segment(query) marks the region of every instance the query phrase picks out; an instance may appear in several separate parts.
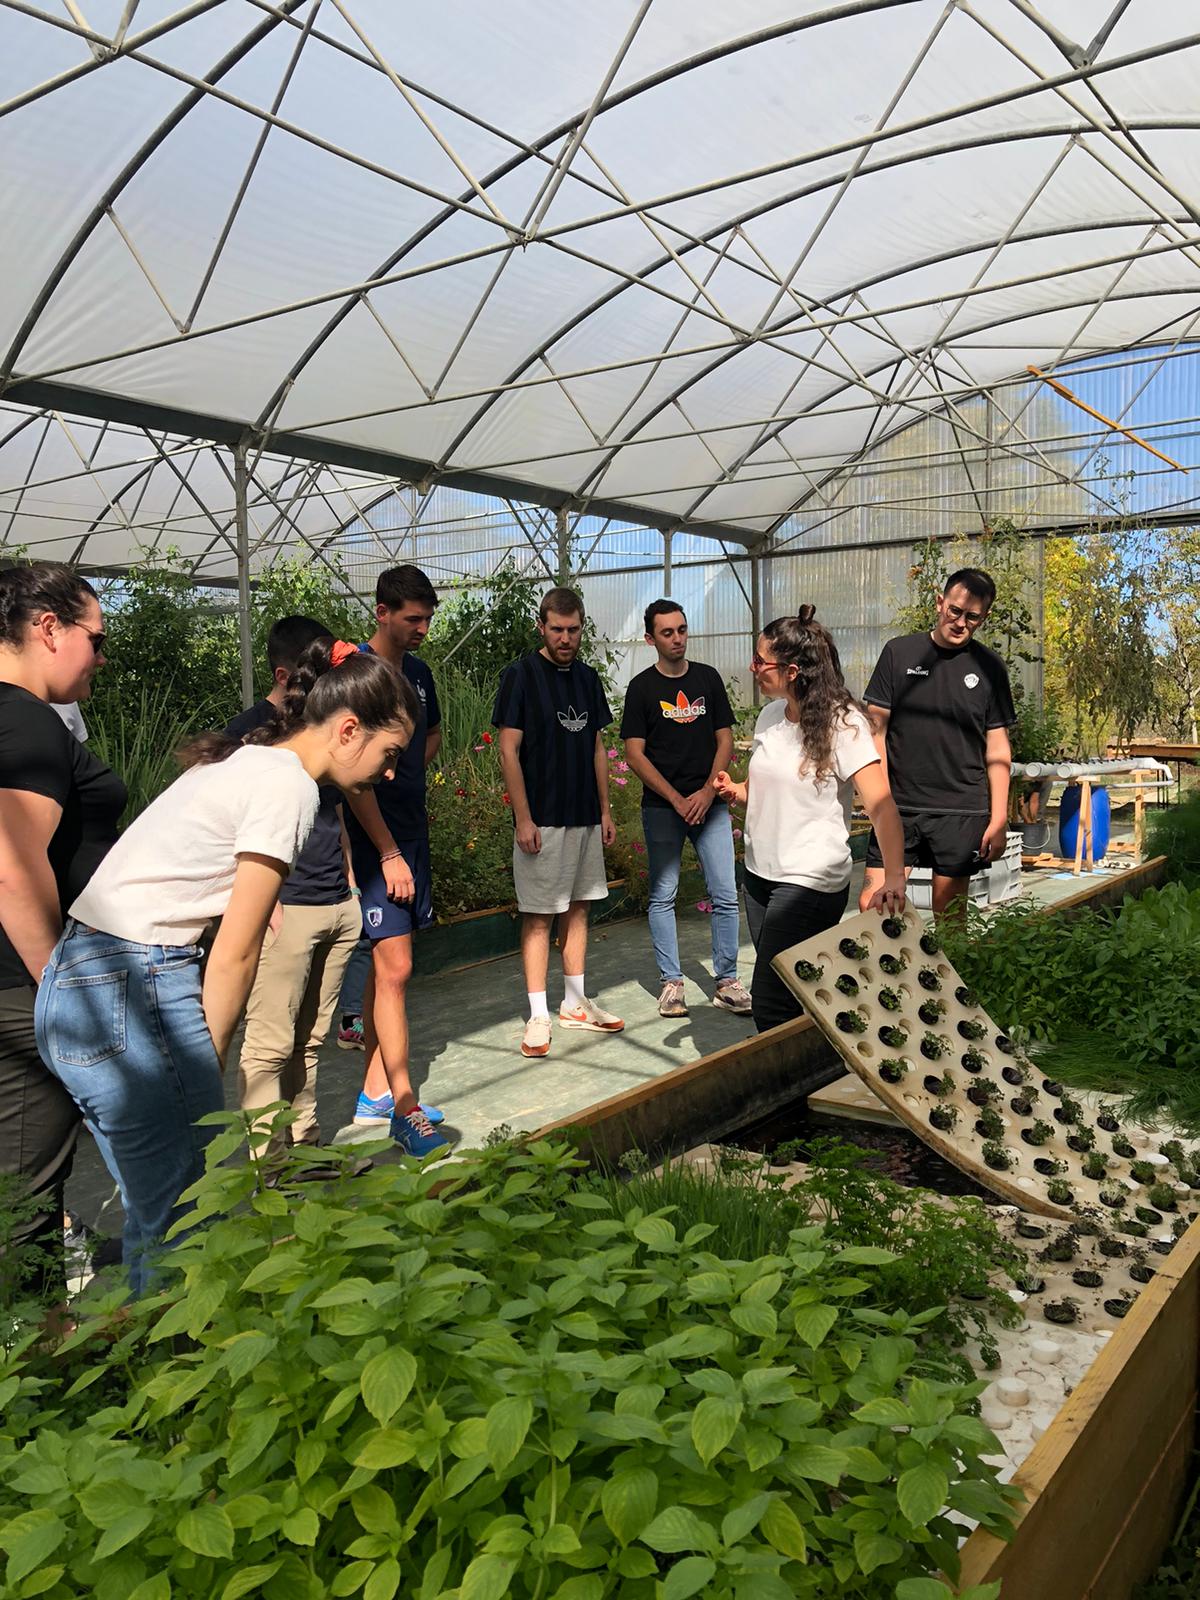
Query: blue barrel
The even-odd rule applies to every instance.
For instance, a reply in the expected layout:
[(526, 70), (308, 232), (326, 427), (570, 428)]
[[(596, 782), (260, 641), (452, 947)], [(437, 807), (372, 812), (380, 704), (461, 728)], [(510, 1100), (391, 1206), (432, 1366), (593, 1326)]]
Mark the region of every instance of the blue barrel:
[[(1079, 818), (1082, 790), (1080, 784), (1070, 784), (1064, 790), (1060, 804), (1060, 852), (1063, 858), (1074, 859), (1079, 829)], [(1092, 858), (1098, 861), (1106, 854), (1110, 835), (1110, 803), (1107, 789), (1093, 786), (1091, 793), (1092, 825)]]

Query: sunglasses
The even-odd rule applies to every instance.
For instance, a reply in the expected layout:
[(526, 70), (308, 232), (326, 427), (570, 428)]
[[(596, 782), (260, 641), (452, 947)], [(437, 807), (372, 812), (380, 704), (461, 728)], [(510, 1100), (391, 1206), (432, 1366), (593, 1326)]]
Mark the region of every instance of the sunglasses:
[(95, 632), (84, 628), (91, 643), (95, 655), (99, 656), (102, 652), (104, 648), (106, 640), (106, 635), (105, 631)]
[(750, 666), (752, 671), (761, 671), (776, 667), (780, 664), (776, 661), (763, 658), (757, 653), (752, 655)]

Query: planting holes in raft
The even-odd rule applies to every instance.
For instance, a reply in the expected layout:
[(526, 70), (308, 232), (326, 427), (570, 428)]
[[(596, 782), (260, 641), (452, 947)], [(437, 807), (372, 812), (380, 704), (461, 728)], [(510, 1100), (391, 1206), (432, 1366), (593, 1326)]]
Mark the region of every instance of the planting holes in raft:
[[(910, 905), (901, 918), (865, 913), (776, 956), (773, 966), (851, 1068), (910, 1130), (975, 1181), (1026, 1210), (1069, 1220), (1074, 1207), (1092, 1208), (1100, 1214), (1124, 1213), (1119, 1230), (1136, 1238), (1135, 1228), (1155, 1232), (1178, 1216), (1189, 1221), (1200, 1207), (1200, 1192), (1164, 1182), (1163, 1156), (1147, 1162), (1108, 1109), (1093, 1118), (1078, 1101), (1041, 1075), (981, 1007), (941, 951), (936, 933)], [(819, 974), (845, 974), (854, 982), (851, 1007), (848, 982), (841, 990), (819, 986)], [(859, 1041), (873, 1041), (874, 1060)], [(1001, 1093), (1001, 1081), (1017, 1093)]]

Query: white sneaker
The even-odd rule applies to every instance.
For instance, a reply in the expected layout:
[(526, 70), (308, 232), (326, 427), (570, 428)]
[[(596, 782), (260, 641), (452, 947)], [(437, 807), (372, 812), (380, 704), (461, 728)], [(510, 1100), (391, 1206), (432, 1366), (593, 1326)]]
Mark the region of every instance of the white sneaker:
[(623, 1020), (603, 1010), (591, 1000), (585, 997), (581, 1005), (569, 1009), (564, 1005), (559, 1009), (558, 1020), (563, 1027), (583, 1030), (609, 1033), (623, 1030), (625, 1025)]
[(544, 1057), (549, 1053), (551, 1038), (551, 1021), (548, 1015), (532, 1017), (526, 1023), (521, 1046), (521, 1053), (527, 1057)]

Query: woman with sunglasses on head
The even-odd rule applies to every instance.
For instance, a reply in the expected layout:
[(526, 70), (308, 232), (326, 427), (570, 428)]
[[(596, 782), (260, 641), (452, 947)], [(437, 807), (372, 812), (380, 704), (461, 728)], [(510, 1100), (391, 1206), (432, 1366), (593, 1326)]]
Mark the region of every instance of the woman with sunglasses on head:
[(796, 617), (777, 618), (762, 631), (751, 666), (759, 691), (768, 702), (756, 721), (747, 782), (738, 784), (725, 773), (717, 774), (716, 793), (730, 802), (746, 806), (744, 884), (747, 921), (757, 955), (751, 988), (755, 1023), (760, 1032), (800, 1014), (802, 1009), (770, 965), (776, 954), (836, 924), (846, 909), (851, 871), (849, 828), (852, 783), (875, 828), (885, 862), (885, 879), (870, 901), (871, 910), (902, 910), (905, 902), (902, 828), (864, 711), (846, 689), (833, 636), (815, 618), (815, 606), (804, 605)]
[[(130, 825), (83, 892), (74, 901), (37, 997), (37, 1041), (48, 1066), (80, 1105), (121, 1192), (126, 1218), (124, 1257), (135, 1294), (144, 1291), (162, 1237), (180, 1213), (179, 1197), (203, 1172), (205, 1146), (215, 1131), (196, 1122), (225, 1105), (221, 1077), (232, 1035), (251, 989), (267, 925), (282, 885), (316, 820), (320, 784), (333, 784), (348, 794), (366, 791), (390, 770), (416, 724), (414, 693), (388, 663), (324, 635), (303, 650), (287, 684), (281, 718), (240, 742), (215, 733), (196, 740), (182, 752), (186, 772)], [(218, 917), (221, 923), (202, 972), (200, 938)]]
[(104, 662), (102, 613), (94, 589), (65, 564), (41, 562), (0, 566), (0, 1173), (15, 1178), (31, 1205), (19, 1205), (12, 1243), (19, 1260), (0, 1271), (8, 1292), (52, 1297), (62, 1292), (63, 1185), (70, 1170), (80, 1118), (76, 1104), (39, 1058), (34, 1026), (35, 989), (63, 927), (65, 909), (83, 889), (116, 837), (127, 794), (123, 783), (65, 726), (54, 706), (88, 698), (94, 674)]

